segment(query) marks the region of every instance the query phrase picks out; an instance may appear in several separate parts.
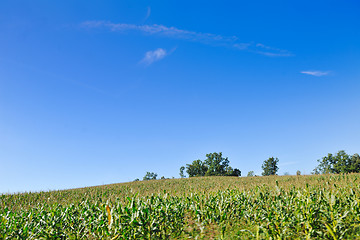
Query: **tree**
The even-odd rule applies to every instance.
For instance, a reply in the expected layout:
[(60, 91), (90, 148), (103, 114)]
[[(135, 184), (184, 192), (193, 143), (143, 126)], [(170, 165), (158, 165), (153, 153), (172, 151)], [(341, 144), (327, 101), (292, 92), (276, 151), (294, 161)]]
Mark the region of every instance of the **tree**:
[(318, 174), (335, 173), (335, 174), (342, 173), (349, 173), (360, 172), (360, 158), (359, 154), (355, 154), (351, 156), (347, 154), (344, 150), (340, 150), (334, 155), (330, 153), (326, 156), (321, 159), (318, 160), (319, 164), (314, 170), (313, 172), (314, 174)]
[(144, 175), (143, 180), (156, 180), (157, 176), (157, 174), (153, 172), (147, 172), (145, 176)]
[(208, 169), (209, 168), (205, 165), (206, 164), (199, 159), (193, 161), (192, 164), (187, 164), (186, 171), (188, 173), (189, 177), (204, 176), (205, 176), (206, 173)]
[(359, 173), (360, 171), (360, 158), (359, 154), (355, 153), (356, 154), (352, 155), (349, 161), (349, 169), (348, 167), (349, 172), (354, 172)]
[(301, 175), (301, 171), (299, 170), (297, 170), (296, 173), (296, 175), (299, 175), (297, 176)]
[(237, 168), (233, 169), (233, 168), (229, 166), (229, 167), (226, 168), (226, 171), (225, 176), (233, 176), (240, 177), (241, 175), (241, 171), (238, 169)]
[(277, 165), (279, 161), (279, 159), (278, 158), (270, 157), (269, 159), (265, 160), (262, 166), (263, 172), (262, 174), (263, 176), (276, 175), (276, 174), (278, 170), (279, 169)]
[(180, 168), (180, 176), (181, 178), (185, 178), (186, 177), (184, 173), (185, 167), (183, 166), (181, 167)]
[(247, 175), (247, 177), (251, 177), (254, 176), (254, 171), (249, 171)]
[[(234, 169), (229, 165), (229, 161), (227, 157), (225, 159), (222, 155), (222, 152), (217, 153), (216, 152), (212, 153), (206, 154), (206, 158), (203, 162), (199, 159), (192, 162), (192, 164), (187, 164), (186, 167), (186, 172), (188, 173), (189, 177), (202, 176), (241, 176), (241, 172), (240, 170), (236, 168)], [(183, 168), (180, 168), (180, 177), (181, 175), (181, 169)]]
[(228, 158), (223, 158), (222, 156), (222, 152), (218, 153), (215, 152), (213, 153), (206, 154), (207, 159), (204, 161), (208, 168), (205, 175), (210, 176), (221, 176), (226, 175), (227, 171), (226, 170), (229, 166), (229, 162)]

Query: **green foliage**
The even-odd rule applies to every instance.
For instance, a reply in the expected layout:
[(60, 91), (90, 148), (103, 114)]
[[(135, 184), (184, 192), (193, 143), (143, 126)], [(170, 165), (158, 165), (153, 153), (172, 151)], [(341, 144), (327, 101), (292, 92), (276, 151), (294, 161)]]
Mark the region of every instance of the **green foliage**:
[(208, 168), (205, 175), (210, 176), (222, 176), (226, 175), (227, 169), (229, 166), (229, 162), (228, 158), (223, 158), (222, 156), (222, 152), (218, 153), (215, 152), (213, 153), (206, 154), (206, 157), (208, 157), (204, 160), (205, 164)]
[(319, 164), (316, 168), (315, 168), (313, 173), (317, 174), (336, 173), (351, 173), (360, 172), (360, 158), (359, 154), (355, 154), (351, 156), (347, 154), (344, 150), (340, 151), (334, 155), (330, 153), (326, 156), (321, 159), (318, 160)]
[(296, 173), (297, 176), (301, 175), (301, 171), (299, 170), (297, 170)]
[(254, 176), (254, 171), (249, 171), (247, 175), (247, 177), (251, 177)]
[(270, 157), (269, 159), (265, 160), (262, 166), (263, 172), (262, 174), (263, 176), (276, 175), (276, 174), (278, 170), (279, 169), (277, 165), (279, 161), (279, 159), (278, 158)]
[(238, 169), (237, 168), (233, 169), (233, 168), (229, 166), (230, 167), (227, 167), (225, 172), (225, 176), (231, 176), (240, 177), (241, 175), (241, 171)]
[(143, 180), (156, 180), (157, 176), (157, 174), (153, 172), (147, 172), (145, 176), (144, 175)]
[(208, 169), (209, 168), (205, 165), (206, 164), (199, 159), (193, 161), (192, 164), (187, 164), (186, 167), (186, 172), (188, 173), (189, 177), (205, 176), (206, 173)]
[(199, 159), (192, 162), (192, 164), (187, 164), (186, 171), (188, 173), (189, 177), (204, 176), (241, 176), (241, 172), (238, 168), (233, 169), (230, 165), (229, 167), (229, 162), (228, 158), (226, 158), (222, 157), (222, 152), (218, 153), (214, 152), (214, 153), (205, 154), (207, 158), (203, 161)]
[(180, 174), (179, 174), (181, 178), (185, 178), (186, 177), (184, 173), (185, 167), (183, 166), (181, 167), (180, 168)]

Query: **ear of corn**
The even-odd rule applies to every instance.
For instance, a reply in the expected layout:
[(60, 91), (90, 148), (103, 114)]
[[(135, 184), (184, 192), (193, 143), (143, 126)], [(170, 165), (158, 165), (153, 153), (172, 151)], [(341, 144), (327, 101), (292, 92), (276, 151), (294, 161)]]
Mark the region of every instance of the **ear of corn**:
[(108, 223), (110, 226), (111, 223), (111, 219), (112, 221), (111, 216), (111, 211), (109, 206), (107, 205), (106, 204), (106, 209), (108, 217)]

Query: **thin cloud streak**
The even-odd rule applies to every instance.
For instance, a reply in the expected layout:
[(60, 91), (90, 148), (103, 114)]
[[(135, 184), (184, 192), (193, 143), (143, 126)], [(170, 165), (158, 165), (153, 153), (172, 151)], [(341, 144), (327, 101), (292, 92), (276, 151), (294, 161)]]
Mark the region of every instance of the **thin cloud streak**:
[(185, 30), (174, 27), (169, 27), (162, 25), (155, 24), (151, 25), (143, 25), (120, 23), (115, 23), (104, 21), (87, 21), (80, 24), (85, 28), (105, 28), (109, 30), (115, 32), (124, 32), (135, 31), (143, 33), (149, 35), (157, 35), (170, 38), (179, 39), (198, 42), (205, 44), (210, 44), (218, 46), (229, 47), (239, 50), (252, 52), (254, 53), (272, 57), (284, 57), (295, 56), (291, 52), (281, 49), (267, 46), (261, 43), (245, 43), (239, 42), (238, 37), (234, 36), (225, 36), (208, 33), (198, 32)]
[(275, 57), (285, 57), (292, 56), (294, 55), (286, 50), (281, 49), (268, 46), (265, 45), (261, 43), (257, 43), (256, 46), (258, 49), (262, 49), (255, 52), (266, 56)]
[(294, 56), (294, 54), (290, 53), (285, 53), (287, 52), (281, 53), (282, 52), (277, 53), (271, 52), (259, 51), (255, 51), (255, 53), (260, 54), (265, 56), (274, 57), (287, 57)]
[(147, 7), (147, 11), (146, 16), (144, 21), (145, 21), (150, 17), (151, 13), (151, 8), (149, 7)]
[(329, 74), (331, 72), (327, 71), (302, 71), (299, 73), (310, 75), (319, 77), (321, 76), (325, 76)]
[(168, 37), (198, 41), (219, 41), (232, 42), (238, 39), (235, 37), (221, 37), (223, 36), (208, 33), (194, 32), (192, 31), (182, 30), (175, 27), (169, 27), (162, 25), (155, 24), (151, 25), (138, 25), (134, 24), (114, 23), (102, 21), (87, 21), (80, 24), (84, 27), (91, 28), (95, 28), (104, 27), (109, 29), (112, 31), (122, 32), (129, 31), (139, 31), (151, 35), (160, 35)]

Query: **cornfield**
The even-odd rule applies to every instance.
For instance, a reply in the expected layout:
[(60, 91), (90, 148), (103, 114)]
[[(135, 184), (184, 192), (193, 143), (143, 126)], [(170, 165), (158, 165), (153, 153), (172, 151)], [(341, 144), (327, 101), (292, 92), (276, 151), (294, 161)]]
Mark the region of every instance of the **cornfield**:
[(360, 239), (360, 174), (342, 175), (282, 176), (238, 178), (234, 177), (206, 177), (198, 178), (144, 181), (68, 190), (32, 193), (10, 194), (0, 195), (0, 239), (166, 239)]

